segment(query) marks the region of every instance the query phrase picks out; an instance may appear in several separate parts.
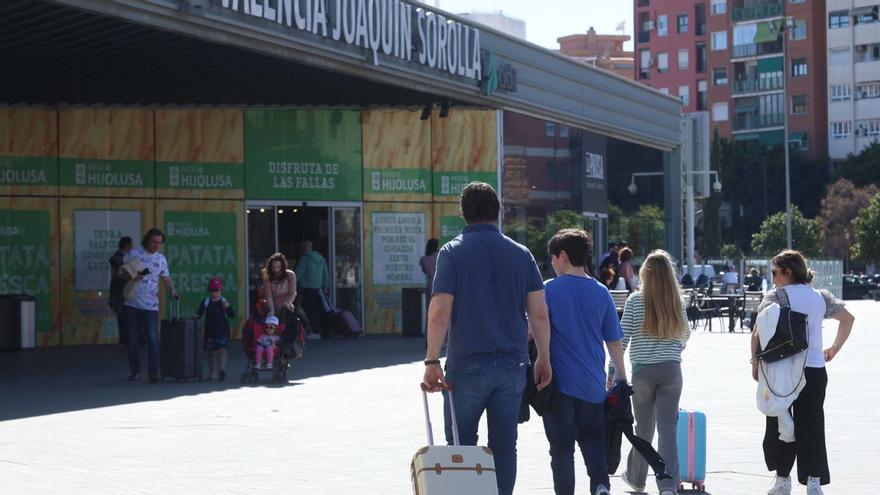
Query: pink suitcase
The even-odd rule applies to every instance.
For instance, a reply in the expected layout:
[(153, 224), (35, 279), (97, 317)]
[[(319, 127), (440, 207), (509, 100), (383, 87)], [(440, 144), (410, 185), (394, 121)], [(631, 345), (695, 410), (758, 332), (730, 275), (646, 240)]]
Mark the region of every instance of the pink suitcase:
[(434, 444), (425, 386), (422, 384), (428, 445), (418, 450), (411, 461), (411, 476), (414, 495), (498, 495), (494, 461), (491, 450), (486, 447), (476, 446), (460, 446), (458, 431), (451, 390), (448, 391), (453, 427), (453, 446), (435, 446)]

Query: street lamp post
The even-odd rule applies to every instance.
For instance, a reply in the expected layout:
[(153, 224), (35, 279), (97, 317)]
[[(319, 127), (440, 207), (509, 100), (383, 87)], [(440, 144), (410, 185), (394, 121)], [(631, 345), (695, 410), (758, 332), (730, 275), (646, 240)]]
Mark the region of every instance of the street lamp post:
[[(686, 220), (688, 271), (695, 265), (695, 196), (693, 182), (693, 175), (703, 175), (716, 176), (712, 188), (717, 193), (721, 192), (722, 188), (718, 172), (709, 170), (703, 171), (686, 170), (682, 172), (685, 178)], [(656, 176), (664, 176), (663, 172), (641, 172), (632, 174), (630, 184), (627, 189), (631, 194), (635, 195), (638, 191), (635, 181), (635, 177)]]
[(793, 245), (792, 238), (792, 214), (790, 184), (789, 140), (788, 116), (789, 110), (789, 101), (787, 89), (788, 68), (787, 61), (787, 41), (788, 33), (792, 19), (791, 17), (785, 17), (782, 22), (781, 30), (782, 34), (783, 70), (783, 106), (784, 116), (783, 123), (784, 127), (783, 134), (785, 180), (786, 224), (787, 248), (791, 250)]

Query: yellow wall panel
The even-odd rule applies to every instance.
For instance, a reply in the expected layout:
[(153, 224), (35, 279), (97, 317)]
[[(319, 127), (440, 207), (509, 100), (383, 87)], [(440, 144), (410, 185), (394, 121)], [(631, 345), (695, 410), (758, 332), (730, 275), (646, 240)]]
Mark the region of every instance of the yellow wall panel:
[(130, 109), (68, 109), (60, 111), (59, 120), (60, 160), (59, 158), (61, 194), (68, 196), (132, 197), (153, 197), (155, 192), (154, 129), (152, 110)]
[(431, 201), (431, 120), (421, 120), (419, 112), (407, 110), (375, 110), (362, 112), (364, 176), (364, 200), (369, 201)]
[(431, 205), (414, 203), (366, 203), (365, 208), (364, 235), (365, 275), (365, 333), (376, 334), (401, 333), (401, 289), (405, 287), (425, 287), (425, 280), (418, 263), (424, 253), (425, 245), (431, 231), (432, 222)]
[(58, 193), (58, 155), (57, 114), (53, 110), (37, 108), (18, 107), (14, 108), (0, 108), (0, 194), (23, 195), (54, 195)]
[(156, 153), (157, 195), (161, 198), (218, 199), (244, 199), (244, 166), (243, 162), (244, 144), (243, 112), (239, 110), (206, 109), (194, 110), (165, 109), (156, 111)]
[(62, 198), (60, 211), (61, 261), (61, 306), (63, 326), (61, 340), (62, 345), (104, 344), (117, 342), (118, 332), (116, 317), (108, 306), (110, 265), (108, 260), (116, 250), (119, 237), (126, 235), (133, 238), (135, 246), (139, 246), (143, 233), (154, 225), (154, 201), (141, 199), (79, 198)]
[(484, 181), (497, 188), (498, 156), (497, 112), (493, 110), (465, 110), (453, 109), (446, 118), (441, 118), (435, 113), (432, 117), (432, 149), (434, 201), (453, 202), (457, 201), (464, 186), (470, 181)]

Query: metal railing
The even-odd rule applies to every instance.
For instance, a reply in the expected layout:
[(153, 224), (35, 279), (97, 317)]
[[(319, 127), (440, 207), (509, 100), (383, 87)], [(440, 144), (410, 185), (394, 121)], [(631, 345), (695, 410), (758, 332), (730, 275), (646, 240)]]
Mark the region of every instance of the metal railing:
[(757, 78), (735, 81), (732, 83), (732, 90), (733, 94), (741, 94), (771, 91), (782, 90), (784, 85), (783, 76), (775, 76), (777, 77)]
[(777, 17), (783, 15), (783, 2), (762, 4), (743, 7), (734, 7), (732, 11), (732, 20), (736, 22)]
[(732, 58), (741, 58), (782, 53), (782, 40), (778, 40), (773, 42), (757, 43), (737, 45), (733, 45), (732, 54)]
[(783, 126), (784, 115), (780, 113), (766, 114), (751, 113), (747, 114), (739, 114), (734, 116), (734, 130), (755, 130), (767, 128)]

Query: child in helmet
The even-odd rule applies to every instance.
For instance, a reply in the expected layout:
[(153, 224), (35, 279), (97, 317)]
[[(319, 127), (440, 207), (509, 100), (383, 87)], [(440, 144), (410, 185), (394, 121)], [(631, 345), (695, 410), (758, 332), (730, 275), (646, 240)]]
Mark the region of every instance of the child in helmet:
[[(217, 379), (224, 382), (226, 374), (225, 370), (227, 363), (227, 352), (230, 342), (230, 330), (229, 319), (235, 318), (235, 312), (231, 305), (222, 295), (222, 281), (216, 277), (210, 279), (208, 283), (209, 296), (203, 300), (199, 307), (195, 319), (201, 319), (204, 315), (204, 347), (208, 352), (208, 356), (210, 379)], [(215, 362), (218, 355), (220, 362), (219, 371), (215, 376)]]

